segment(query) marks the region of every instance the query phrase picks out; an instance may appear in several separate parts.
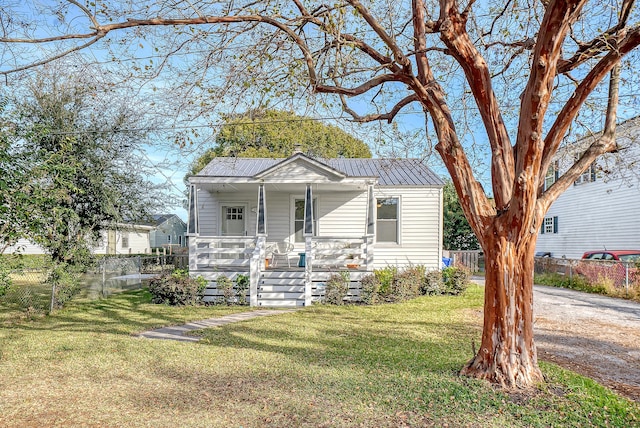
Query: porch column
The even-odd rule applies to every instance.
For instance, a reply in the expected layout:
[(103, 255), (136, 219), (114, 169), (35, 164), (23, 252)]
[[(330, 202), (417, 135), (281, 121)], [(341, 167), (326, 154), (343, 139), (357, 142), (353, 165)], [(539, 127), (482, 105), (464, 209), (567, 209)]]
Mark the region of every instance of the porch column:
[(369, 183), (368, 188), (367, 213), (367, 217), (365, 241), (365, 262), (367, 271), (373, 271), (374, 255), (375, 220), (376, 218), (376, 201), (374, 197), (374, 185)]
[(368, 187), (367, 213), (366, 235), (375, 235), (375, 217), (376, 209), (373, 188), (374, 187), (371, 183)]
[(258, 190), (258, 199), (256, 225), (256, 234), (255, 249), (251, 257), (250, 266), (250, 285), (249, 289), (250, 295), (250, 306), (258, 306), (258, 288), (262, 270), (265, 268), (265, 257), (266, 237), (267, 233), (266, 226), (266, 204), (264, 184), (260, 184)]
[(199, 228), (197, 204), (197, 190), (195, 185), (190, 185), (189, 194), (188, 219), (186, 236), (188, 240), (189, 254), (189, 269), (192, 273), (197, 270), (197, 239), (199, 235)]
[(264, 261), (266, 241), (266, 236), (258, 236), (256, 239), (256, 245), (250, 259), (250, 279), (249, 290), (250, 298), (249, 302), (251, 307), (258, 306), (258, 291), (261, 274), (264, 265)]
[(313, 227), (313, 200), (311, 184), (307, 184), (305, 196), (304, 215), (303, 235), (305, 238), (305, 292), (304, 294), (305, 306), (310, 306), (312, 297), (312, 284), (313, 246), (312, 247)]
[(303, 236), (313, 236), (314, 231), (313, 228), (313, 204), (312, 189), (310, 184), (307, 184), (306, 188), (304, 210), (304, 221)]
[(266, 204), (264, 184), (260, 184), (258, 190), (258, 202), (257, 211), (256, 232), (256, 236), (267, 236), (266, 221)]

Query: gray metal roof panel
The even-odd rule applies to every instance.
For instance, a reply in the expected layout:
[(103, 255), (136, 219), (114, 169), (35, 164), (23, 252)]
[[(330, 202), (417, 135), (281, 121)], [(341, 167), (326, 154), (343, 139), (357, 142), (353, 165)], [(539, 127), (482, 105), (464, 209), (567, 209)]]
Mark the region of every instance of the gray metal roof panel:
[[(331, 159), (314, 159), (350, 177), (377, 177), (379, 185), (386, 186), (402, 185), (429, 186), (443, 186), (443, 182), (434, 172), (419, 159), (388, 159), (352, 158), (335, 158)], [(196, 175), (201, 176), (230, 177), (251, 177), (285, 160), (281, 158), (229, 158), (222, 157), (214, 159)]]

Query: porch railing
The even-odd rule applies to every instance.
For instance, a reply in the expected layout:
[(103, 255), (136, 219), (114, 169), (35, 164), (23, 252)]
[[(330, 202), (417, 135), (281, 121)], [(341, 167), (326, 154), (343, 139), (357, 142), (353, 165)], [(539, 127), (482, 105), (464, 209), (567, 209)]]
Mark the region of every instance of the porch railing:
[(313, 255), (310, 259), (312, 267), (323, 268), (361, 268), (366, 269), (372, 262), (372, 240), (368, 241), (367, 236), (361, 237), (346, 238), (342, 237), (322, 237), (310, 237)]
[(249, 266), (251, 257), (254, 251), (256, 244), (256, 238), (252, 237), (238, 236), (227, 236), (225, 237), (195, 237), (189, 238), (194, 241), (190, 243), (190, 249), (195, 255), (195, 259), (192, 257), (190, 265), (195, 264), (192, 268), (198, 269), (203, 268), (213, 268), (221, 266), (230, 267), (236, 267)]
[[(190, 258), (189, 266), (192, 272), (220, 268), (235, 269), (250, 273), (250, 304), (256, 307), (258, 285), (262, 272), (265, 268), (265, 258), (269, 257), (268, 249), (270, 244), (264, 236), (255, 237), (237, 236), (227, 236), (225, 237), (191, 237), (189, 242)], [(314, 270), (329, 270), (346, 269), (373, 270), (374, 245), (373, 236), (366, 236), (357, 237), (305, 237), (305, 305), (311, 304), (312, 274)], [(297, 256), (296, 252), (292, 253), (291, 257)], [(297, 259), (294, 266), (298, 266)]]

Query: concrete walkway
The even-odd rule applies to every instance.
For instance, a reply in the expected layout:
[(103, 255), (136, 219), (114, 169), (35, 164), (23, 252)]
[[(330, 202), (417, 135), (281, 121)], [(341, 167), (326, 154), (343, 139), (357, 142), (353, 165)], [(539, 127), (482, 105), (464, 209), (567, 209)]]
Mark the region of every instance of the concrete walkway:
[(140, 333), (137, 336), (145, 338), (154, 339), (174, 340), (188, 342), (197, 342), (201, 338), (192, 336), (186, 336), (185, 333), (196, 330), (207, 328), (220, 326), (231, 323), (238, 322), (254, 318), (295, 312), (295, 309), (289, 309), (287, 310), (260, 310), (238, 313), (216, 318), (212, 318), (193, 322), (178, 326), (165, 327)]

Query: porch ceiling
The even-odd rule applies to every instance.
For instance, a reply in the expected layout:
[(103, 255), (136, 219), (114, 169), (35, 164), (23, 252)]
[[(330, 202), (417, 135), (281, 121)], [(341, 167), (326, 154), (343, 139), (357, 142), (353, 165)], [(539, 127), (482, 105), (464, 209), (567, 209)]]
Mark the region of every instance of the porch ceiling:
[[(197, 183), (195, 188), (213, 192), (221, 193), (228, 192), (257, 192), (259, 182), (246, 183), (236, 183), (227, 182), (223, 183)], [(358, 182), (340, 183), (316, 183), (312, 184), (313, 193), (343, 192), (366, 191), (368, 182), (363, 181)], [(295, 193), (303, 194), (306, 188), (306, 183), (264, 183), (266, 193), (274, 192)]]

